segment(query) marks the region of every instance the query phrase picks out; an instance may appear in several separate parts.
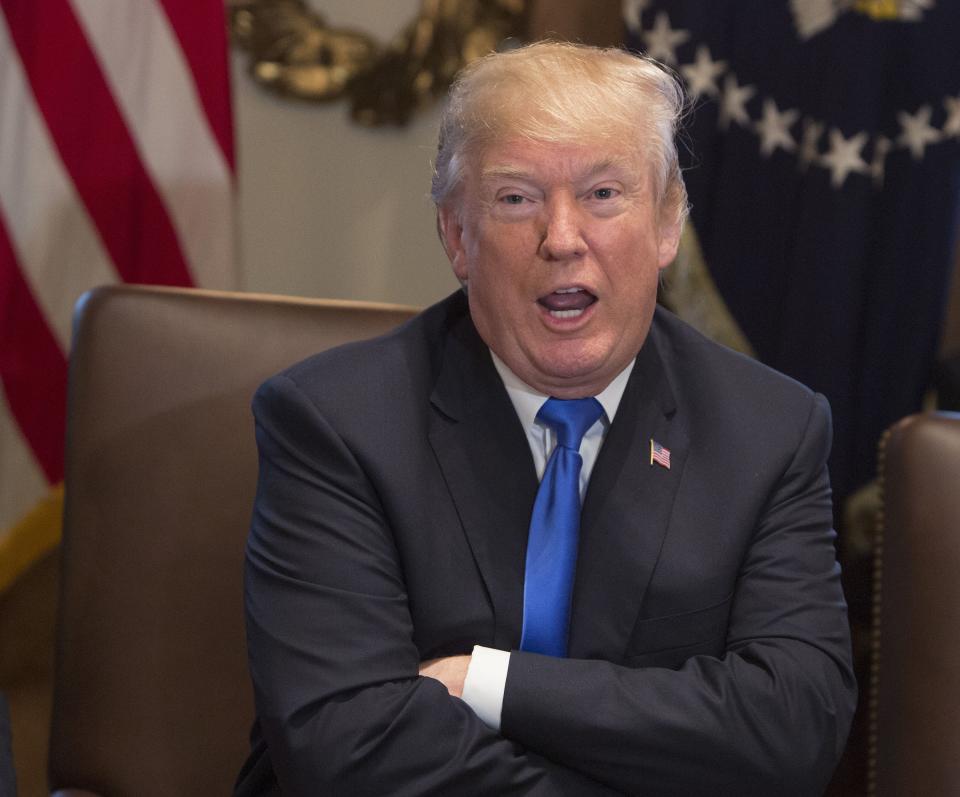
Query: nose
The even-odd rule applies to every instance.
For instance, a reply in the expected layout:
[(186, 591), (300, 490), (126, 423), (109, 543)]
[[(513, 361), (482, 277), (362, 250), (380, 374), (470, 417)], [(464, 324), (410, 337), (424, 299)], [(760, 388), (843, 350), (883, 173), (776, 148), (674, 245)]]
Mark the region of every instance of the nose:
[(583, 226), (585, 220), (582, 210), (578, 205), (575, 197), (562, 195), (553, 197), (544, 205), (544, 224), (539, 252), (542, 258), (549, 261), (563, 261), (583, 256), (587, 250)]

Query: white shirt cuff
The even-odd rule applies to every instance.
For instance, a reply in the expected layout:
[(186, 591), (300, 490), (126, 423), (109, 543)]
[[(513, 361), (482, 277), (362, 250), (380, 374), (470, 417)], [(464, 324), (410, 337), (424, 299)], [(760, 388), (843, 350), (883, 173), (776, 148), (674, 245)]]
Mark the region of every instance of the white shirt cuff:
[(499, 731), (506, 680), (510, 657), (509, 652), (476, 645), (473, 649), (472, 656), (465, 679), (462, 698), (485, 724), (495, 730)]

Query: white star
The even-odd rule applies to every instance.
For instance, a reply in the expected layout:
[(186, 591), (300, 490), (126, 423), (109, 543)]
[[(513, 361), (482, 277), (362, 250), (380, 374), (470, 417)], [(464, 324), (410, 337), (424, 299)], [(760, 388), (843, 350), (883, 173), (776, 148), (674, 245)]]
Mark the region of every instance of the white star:
[(954, 97), (946, 97), (944, 100), (944, 106), (948, 115), (942, 130), (943, 138), (960, 137), (960, 95)]
[(743, 126), (748, 126), (750, 118), (745, 106), (747, 101), (755, 94), (755, 88), (751, 86), (739, 86), (735, 75), (731, 73), (726, 76), (724, 83), (723, 95), (720, 108), (719, 119), (719, 125), (725, 131), (732, 120)]
[(713, 61), (709, 49), (706, 45), (702, 45), (697, 48), (695, 60), (692, 64), (681, 66), (680, 70), (687, 83), (689, 93), (692, 99), (697, 99), (703, 95), (717, 96), (719, 92), (716, 80), (726, 70), (726, 61)]
[(835, 188), (840, 188), (850, 172), (868, 173), (868, 166), (860, 154), (867, 140), (867, 133), (863, 132), (856, 134), (849, 139), (845, 138), (840, 130), (833, 128), (829, 134), (829, 152), (821, 157), (821, 165), (831, 170), (831, 182)]
[(818, 121), (812, 118), (805, 118), (804, 125), (798, 158), (801, 171), (805, 171), (811, 163), (817, 162), (820, 156), (819, 149), (819, 140), (825, 129), (825, 124)]
[(898, 112), (898, 120), (901, 126), (902, 132), (896, 141), (900, 146), (909, 148), (914, 159), (922, 160), (926, 145), (940, 140), (940, 133), (929, 124), (932, 113), (931, 105), (927, 104), (920, 107), (915, 114), (911, 115), (904, 111)]
[(770, 157), (778, 146), (788, 152), (796, 150), (796, 142), (788, 129), (799, 119), (799, 112), (795, 110), (779, 111), (774, 100), (769, 98), (764, 100), (762, 118), (753, 126), (761, 138), (760, 152), (765, 157)]
[[(834, 24), (843, 4), (843, 0), (790, 0), (789, 4), (794, 18), (795, 27), (801, 39), (806, 40), (811, 38)], [(849, 0), (844, 4), (848, 5), (852, 4), (852, 0)]]
[(885, 160), (892, 146), (892, 142), (888, 138), (882, 136), (878, 136), (874, 144), (872, 160), (870, 166), (870, 172), (878, 188), (882, 187), (885, 175)]
[(933, 8), (933, 0), (903, 0), (900, 12), (900, 18), (907, 21), (922, 21), (924, 11)]
[(623, 0), (622, 5), (622, 16), (629, 30), (634, 33), (639, 33), (642, 27), (641, 18), (642, 12), (648, 8), (650, 0)]
[(646, 46), (646, 51), (649, 56), (670, 65), (677, 65), (676, 48), (690, 38), (689, 32), (684, 30), (673, 30), (670, 26), (669, 18), (666, 12), (661, 11), (656, 16), (651, 30), (640, 35)]

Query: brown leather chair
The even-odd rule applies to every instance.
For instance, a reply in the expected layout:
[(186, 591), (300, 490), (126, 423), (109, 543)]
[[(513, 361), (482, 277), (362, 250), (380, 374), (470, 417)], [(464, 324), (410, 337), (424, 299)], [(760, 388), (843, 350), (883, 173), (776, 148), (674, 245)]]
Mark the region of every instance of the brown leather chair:
[(869, 793), (886, 797), (960, 795), (960, 414), (927, 413), (908, 417), (889, 429), (880, 444), (880, 486), (882, 507), (875, 545), (874, 621), (871, 683)]
[(79, 302), (71, 360), (62, 579), (49, 765), (51, 789), (62, 795), (95, 794), (177, 797), (228, 794), (247, 751), (247, 736), (253, 713), (246, 663), (242, 603), (242, 558), (256, 478), (256, 454), (249, 402), (258, 383), (286, 365), (337, 343), (372, 336), (395, 326), (413, 314), (411, 308), (191, 290), (118, 286), (93, 290)]

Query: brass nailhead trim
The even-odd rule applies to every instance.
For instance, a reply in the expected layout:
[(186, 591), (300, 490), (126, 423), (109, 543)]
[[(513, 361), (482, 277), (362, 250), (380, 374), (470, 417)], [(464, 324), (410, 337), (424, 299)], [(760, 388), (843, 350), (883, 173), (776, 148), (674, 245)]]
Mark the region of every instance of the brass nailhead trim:
[(873, 548), (872, 623), (870, 642), (869, 698), (867, 780), (867, 797), (876, 797), (877, 790), (878, 732), (878, 691), (880, 683), (881, 659), (881, 621), (884, 538), (886, 526), (886, 456), (891, 430), (887, 429), (881, 437), (878, 447), (878, 479), (880, 504), (877, 514)]

